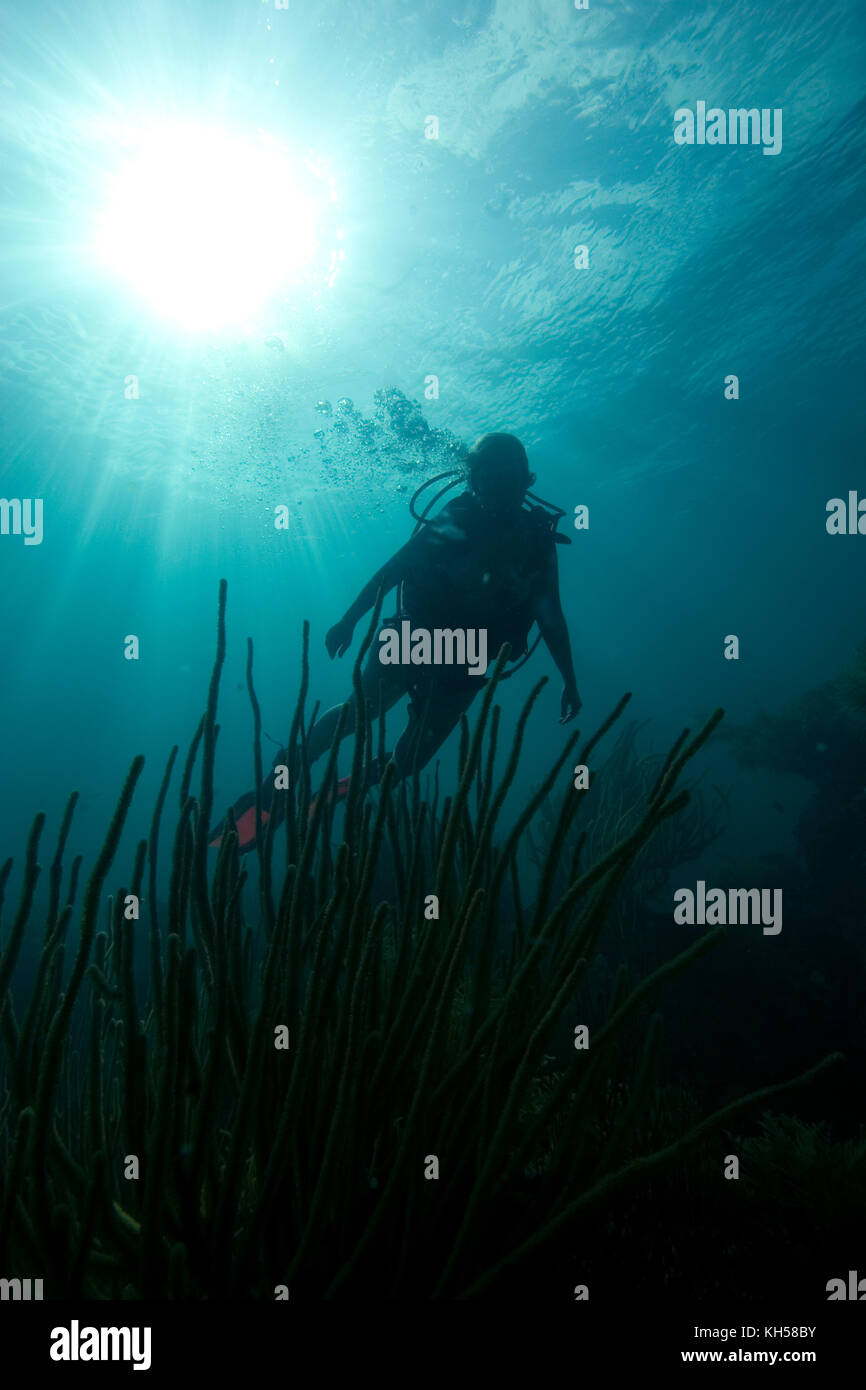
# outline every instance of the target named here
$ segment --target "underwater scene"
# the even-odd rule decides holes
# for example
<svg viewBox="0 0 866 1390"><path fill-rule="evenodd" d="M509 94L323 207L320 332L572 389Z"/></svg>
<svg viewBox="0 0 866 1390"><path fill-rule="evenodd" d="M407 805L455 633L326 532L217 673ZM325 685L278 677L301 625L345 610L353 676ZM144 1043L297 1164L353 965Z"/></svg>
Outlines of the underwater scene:
<svg viewBox="0 0 866 1390"><path fill-rule="evenodd" d="M721 1349L801 1360L837 1303L866 1301L866 226L866 10L855 0L373 0L360 8L331 0L140 0L0 9L0 422L0 1328L29 1301L80 1320L51 1343L53 1361L107 1357L79 1327L105 1304L482 1302L568 1309L572 1330L645 1306L679 1351ZM769 1309L787 1309L781 1337L765 1336Z"/></svg>

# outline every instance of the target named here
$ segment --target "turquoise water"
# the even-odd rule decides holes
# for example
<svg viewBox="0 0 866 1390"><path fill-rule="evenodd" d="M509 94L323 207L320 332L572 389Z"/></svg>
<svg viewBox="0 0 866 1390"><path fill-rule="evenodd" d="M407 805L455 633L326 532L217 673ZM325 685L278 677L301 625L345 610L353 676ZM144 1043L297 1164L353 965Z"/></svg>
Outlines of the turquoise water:
<svg viewBox="0 0 866 1390"><path fill-rule="evenodd" d="M349 659L331 663L324 634L370 576L409 535L408 496L434 467L414 446L381 436L373 452L351 435L341 441L315 404L349 397L368 421L376 391L394 385L420 404L430 426L467 441L486 430L510 430L524 439L541 493L568 512L565 524L574 544L559 551L562 593L584 705L581 724L594 728L625 689L658 748L720 704L743 721L763 705L771 710L838 671L862 638L865 536L828 536L826 501L858 487L863 495L865 10L853 2L700 5L593 3L586 13L563 0L501 4L373 3L362 6L293 0L285 11L259 1L4 6L0 31L3 249L0 257L0 496L44 499L44 538L0 537L4 854L20 852L33 811L44 807L53 827L73 787L83 794L70 848L90 852L112 809L126 766L137 751L147 760L126 852L144 831L168 749L196 728L212 659L219 578L230 585L216 801L223 806L251 783L251 714L243 685L246 636L254 640L264 727L279 742L287 731L299 675L300 626L312 622L312 698L331 705L349 687ZM148 278L146 245L96 250L98 222L123 169L130 167L132 131L157 121L281 149L319 199L315 254L302 273L288 280L278 253L272 288L241 322L193 329L174 321ZM674 110L705 101L783 110L783 148L774 158L751 146L676 146ZM524 787L559 748L559 678L543 649L503 693L507 722L540 672L552 677L530 740ZM778 785L737 772L733 837L791 847L784 818L766 818ZM217 225L212 307L217 308L238 261L251 268L281 238L272 225L220 261ZM725 661L722 642L732 632L742 641L739 662ZM590 509L586 532L568 527L579 504ZM124 660L124 638L140 637L140 660ZM289 530L273 528L275 506L289 507ZM724 378L737 374L741 396L725 400ZM170 228L176 205L148 209ZM730 772L722 749L709 756L719 776ZM585 245L588 269L575 268L574 247ZM429 376L438 377L438 399L424 396ZM201 160L221 158L202 136ZM297 228L287 217L286 260Z"/></svg>

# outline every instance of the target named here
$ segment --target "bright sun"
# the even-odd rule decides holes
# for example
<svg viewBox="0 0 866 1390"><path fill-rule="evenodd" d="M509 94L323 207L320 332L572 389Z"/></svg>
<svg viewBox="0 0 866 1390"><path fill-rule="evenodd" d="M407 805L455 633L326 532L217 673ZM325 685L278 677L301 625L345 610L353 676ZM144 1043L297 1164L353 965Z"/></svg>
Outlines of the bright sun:
<svg viewBox="0 0 866 1390"><path fill-rule="evenodd" d="M125 164L109 186L107 204L97 221L96 247L102 262L131 283L159 314L190 330L209 330L246 324L273 294L298 276L312 259L317 244L316 203L299 190L294 168L284 151L264 141L244 141L202 127L169 125L136 134Z"/></svg>

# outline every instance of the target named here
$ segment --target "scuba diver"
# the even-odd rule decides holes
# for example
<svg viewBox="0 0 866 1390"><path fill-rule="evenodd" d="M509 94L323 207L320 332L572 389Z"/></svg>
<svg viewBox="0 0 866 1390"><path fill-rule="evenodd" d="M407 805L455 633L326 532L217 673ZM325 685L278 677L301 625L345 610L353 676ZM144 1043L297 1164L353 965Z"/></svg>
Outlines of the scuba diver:
<svg viewBox="0 0 866 1390"><path fill-rule="evenodd" d="M517 663L504 679L523 664L543 639L564 682L559 723L570 723L581 707L560 593L555 545L571 543L555 529L564 512L528 492L535 481L522 443L513 434L495 433L482 436L469 451L456 480L469 486L430 520L425 514L443 494L456 486L454 471L429 479L414 497L444 476L451 479L420 516L410 507L418 525L412 537L370 580L344 615L327 633L325 641L330 658L342 657L351 645L356 624L373 608L379 595L398 588L398 612L384 622L369 652L362 675L362 687L371 719L409 695L408 722L394 748L397 781L424 767L458 723L486 682L463 665L383 664L380 635L407 620L413 630L486 631L486 649L494 660L504 642L510 645L509 661ZM344 705L338 704L322 714L312 728L308 748L311 763L329 751ZM234 807L241 853L255 845L255 792L247 793ZM262 823L283 817L272 772L261 788ZM349 696L342 737L354 732L355 699ZM367 773L368 786L378 782L384 770L374 758ZM336 800L345 797L350 778L338 782ZM285 766L289 750L280 749L273 766ZM530 650L526 644L534 622L540 633ZM209 843L219 845L223 831L218 826Z"/></svg>

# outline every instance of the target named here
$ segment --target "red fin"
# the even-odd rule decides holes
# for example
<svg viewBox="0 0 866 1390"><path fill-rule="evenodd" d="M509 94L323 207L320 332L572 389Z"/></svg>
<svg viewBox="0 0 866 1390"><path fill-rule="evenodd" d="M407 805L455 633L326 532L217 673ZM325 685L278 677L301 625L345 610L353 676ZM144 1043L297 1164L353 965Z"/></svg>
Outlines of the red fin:
<svg viewBox="0 0 866 1390"><path fill-rule="evenodd" d="M331 797L331 804L338 803L345 799L348 793L351 780L351 776L348 775L338 781L335 791ZM311 799L308 816L308 821L311 819L316 807L320 793L318 793Z"/></svg>
<svg viewBox="0 0 866 1390"><path fill-rule="evenodd" d="M242 852L255 842L255 825L256 815L254 805L237 818L236 824L239 840L239 848ZM223 831L209 842L209 847L218 847L222 844ZM261 817L263 827L267 825L271 815L268 811L262 810Z"/></svg>
<svg viewBox="0 0 866 1390"><path fill-rule="evenodd" d="M255 843L256 823L256 816L255 805L243 813L237 820L237 828L239 839L239 847L242 851L249 845ZM269 812L262 810L261 817L263 828L271 817Z"/></svg>

